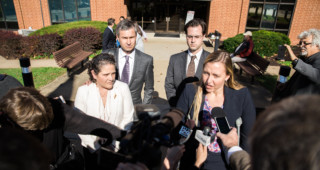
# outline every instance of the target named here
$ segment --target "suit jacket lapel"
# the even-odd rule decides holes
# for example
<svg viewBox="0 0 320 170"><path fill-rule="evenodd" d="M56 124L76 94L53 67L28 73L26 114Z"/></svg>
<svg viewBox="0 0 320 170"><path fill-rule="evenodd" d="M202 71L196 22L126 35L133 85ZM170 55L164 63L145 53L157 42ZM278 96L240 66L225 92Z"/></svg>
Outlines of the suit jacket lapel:
<svg viewBox="0 0 320 170"><path fill-rule="evenodd" d="M182 77L183 79L186 78L186 67L187 63L188 51L185 51L184 55L181 56L182 60L182 62L180 62L180 68L182 68L182 73L183 73Z"/></svg>
<svg viewBox="0 0 320 170"><path fill-rule="evenodd" d="M119 66L119 48L116 48L114 54L116 65L117 69Z"/></svg>
<svg viewBox="0 0 320 170"><path fill-rule="evenodd" d="M120 80L119 69L119 48L117 48L114 50L114 54L113 54L115 59L116 69L116 80Z"/></svg>
<svg viewBox="0 0 320 170"><path fill-rule="evenodd" d="M135 50L134 62L133 67L133 72L129 83L129 87L130 87L132 83L135 78L137 71L137 67L136 67L138 63L140 63L143 61L140 61L140 56L139 58L140 54L138 50Z"/></svg>

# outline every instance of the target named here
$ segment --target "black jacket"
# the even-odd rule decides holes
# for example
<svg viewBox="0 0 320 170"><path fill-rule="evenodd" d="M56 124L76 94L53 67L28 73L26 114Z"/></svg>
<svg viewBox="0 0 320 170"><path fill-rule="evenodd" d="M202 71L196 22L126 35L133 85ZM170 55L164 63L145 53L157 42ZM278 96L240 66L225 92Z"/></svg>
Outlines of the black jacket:
<svg viewBox="0 0 320 170"><path fill-rule="evenodd" d="M109 27L107 27L104 32L103 34L102 49L104 50L112 48L116 47L115 46L116 38L112 31L111 31Z"/></svg>

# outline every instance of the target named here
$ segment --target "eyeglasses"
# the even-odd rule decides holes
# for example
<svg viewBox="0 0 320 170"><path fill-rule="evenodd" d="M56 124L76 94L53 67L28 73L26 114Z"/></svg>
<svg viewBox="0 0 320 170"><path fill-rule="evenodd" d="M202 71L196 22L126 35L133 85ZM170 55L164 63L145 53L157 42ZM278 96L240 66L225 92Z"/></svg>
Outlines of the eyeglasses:
<svg viewBox="0 0 320 170"><path fill-rule="evenodd" d="M304 41L299 41L299 44L297 44L301 46L304 45L306 46L311 44L313 43L308 43Z"/></svg>
<svg viewBox="0 0 320 170"><path fill-rule="evenodd" d="M197 39L202 38L202 35L193 36L189 35L187 35L188 40L189 39L194 39L192 38Z"/></svg>

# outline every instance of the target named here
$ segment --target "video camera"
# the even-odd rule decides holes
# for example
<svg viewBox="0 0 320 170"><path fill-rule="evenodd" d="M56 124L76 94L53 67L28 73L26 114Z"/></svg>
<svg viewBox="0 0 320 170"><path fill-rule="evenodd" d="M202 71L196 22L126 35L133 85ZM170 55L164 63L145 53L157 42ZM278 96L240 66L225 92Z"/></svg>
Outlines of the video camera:
<svg viewBox="0 0 320 170"><path fill-rule="evenodd" d="M138 119L133 125L127 135L121 140L120 144L120 148L118 152L114 152L114 151L105 147L101 147L98 151L98 165L103 168L111 169L115 169L120 162L133 162L131 163L139 162L143 163L150 169L160 165L162 153L160 149L160 146L172 147L174 145L181 144L178 142L170 140L170 136L169 134L172 128L164 123L161 122L161 118L160 111L155 105L136 105L135 108Z"/></svg>

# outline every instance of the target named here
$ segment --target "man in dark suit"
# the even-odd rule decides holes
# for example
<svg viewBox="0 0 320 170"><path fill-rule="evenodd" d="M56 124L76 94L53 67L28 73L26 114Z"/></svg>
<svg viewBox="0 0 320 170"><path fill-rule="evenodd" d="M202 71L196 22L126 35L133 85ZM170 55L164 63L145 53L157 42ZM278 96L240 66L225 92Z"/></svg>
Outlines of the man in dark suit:
<svg viewBox="0 0 320 170"><path fill-rule="evenodd" d="M165 81L165 89L166 93L170 106L174 107L186 83L199 80L201 77L203 66L204 61L207 56L210 53L202 49L203 41L204 36L205 38L206 28L206 24L203 20L199 19L193 19L186 24L184 28L185 31L187 44L189 48L187 50L177 54L172 55L170 58L169 64Z"/></svg>
<svg viewBox="0 0 320 170"><path fill-rule="evenodd" d="M131 92L132 98L134 104L151 104L152 100L152 94L154 90L154 82L153 61L153 57L135 49L137 32L133 22L125 19L117 25L116 34L121 46L120 48L109 49L107 50L103 50L103 53L108 53L115 56L116 63L118 76L116 77L121 81L127 83ZM141 92L144 84L144 98L142 101Z"/></svg>
<svg viewBox="0 0 320 170"><path fill-rule="evenodd" d="M115 19L113 18L109 18L108 21L108 26L105 30L103 35L102 48L104 50L112 48L116 47L115 46L116 38L113 32L113 27L115 23Z"/></svg>

